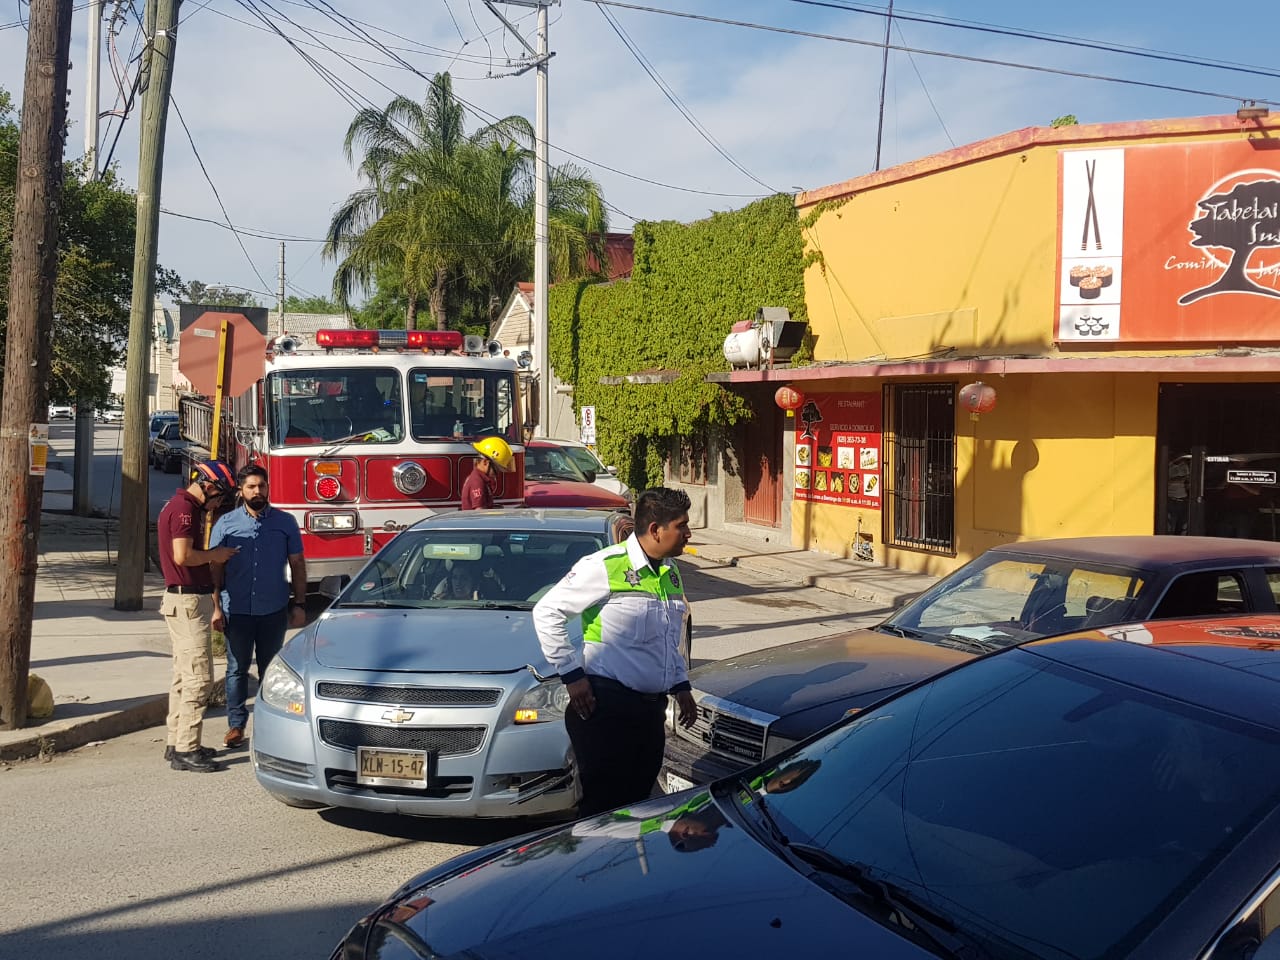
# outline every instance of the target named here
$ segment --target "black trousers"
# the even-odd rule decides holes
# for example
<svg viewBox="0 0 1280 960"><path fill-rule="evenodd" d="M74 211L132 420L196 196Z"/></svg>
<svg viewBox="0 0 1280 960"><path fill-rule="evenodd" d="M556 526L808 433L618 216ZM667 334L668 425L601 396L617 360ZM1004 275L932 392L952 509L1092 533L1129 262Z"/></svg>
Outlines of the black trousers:
<svg viewBox="0 0 1280 960"><path fill-rule="evenodd" d="M665 741L664 724L668 694L642 694L608 678L588 676L596 701L596 709L589 719L584 720L571 708L566 712L565 724L575 755L582 792L578 815L585 817L644 800L649 796L661 767Z"/></svg>

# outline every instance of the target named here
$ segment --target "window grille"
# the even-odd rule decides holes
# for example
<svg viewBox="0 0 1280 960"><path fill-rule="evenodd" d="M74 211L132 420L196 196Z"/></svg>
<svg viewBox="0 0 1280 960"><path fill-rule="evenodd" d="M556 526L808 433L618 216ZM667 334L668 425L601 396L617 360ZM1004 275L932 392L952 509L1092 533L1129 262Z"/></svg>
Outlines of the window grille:
<svg viewBox="0 0 1280 960"><path fill-rule="evenodd" d="M955 384L886 384L884 402L887 419L884 438L885 495L884 540L890 545L948 554L955 553L954 506L955 472Z"/></svg>

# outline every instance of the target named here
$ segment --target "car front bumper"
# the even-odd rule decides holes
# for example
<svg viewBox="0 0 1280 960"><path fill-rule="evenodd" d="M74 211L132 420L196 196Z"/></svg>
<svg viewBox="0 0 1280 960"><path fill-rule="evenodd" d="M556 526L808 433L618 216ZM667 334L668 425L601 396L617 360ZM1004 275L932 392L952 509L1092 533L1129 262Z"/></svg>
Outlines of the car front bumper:
<svg viewBox="0 0 1280 960"><path fill-rule="evenodd" d="M293 717L258 700L255 709L251 756L257 781L269 792L285 799L307 803L427 817L512 818L567 815L575 809L579 794L570 747L562 718L534 724L513 725L502 718L510 713L507 696L494 708L436 708L414 711L416 724L392 725L381 718L390 711L386 704L341 703L312 699L308 719ZM357 782L357 750L334 745L321 734L321 720L333 721L377 739L400 733L485 726L484 738L476 750L458 755L438 755L430 767L427 787L363 785Z"/></svg>

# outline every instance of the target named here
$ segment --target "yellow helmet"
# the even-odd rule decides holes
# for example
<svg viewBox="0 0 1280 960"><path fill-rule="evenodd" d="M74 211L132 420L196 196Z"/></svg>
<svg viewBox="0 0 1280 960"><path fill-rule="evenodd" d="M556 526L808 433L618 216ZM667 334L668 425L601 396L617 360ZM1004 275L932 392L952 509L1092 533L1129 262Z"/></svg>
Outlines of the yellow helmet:
<svg viewBox="0 0 1280 960"><path fill-rule="evenodd" d="M498 436L491 436L481 440L473 444L474 449L481 455L487 458L503 472L511 472L514 467L514 454L507 442Z"/></svg>

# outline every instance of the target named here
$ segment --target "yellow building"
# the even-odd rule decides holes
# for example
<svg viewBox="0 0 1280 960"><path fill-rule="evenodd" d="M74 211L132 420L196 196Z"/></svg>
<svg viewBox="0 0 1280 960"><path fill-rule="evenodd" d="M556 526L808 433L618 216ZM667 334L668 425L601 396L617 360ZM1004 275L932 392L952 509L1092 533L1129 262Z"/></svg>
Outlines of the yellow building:
<svg viewBox="0 0 1280 960"><path fill-rule="evenodd" d="M854 551L858 521L878 560L911 570L945 573L997 543L1027 538L1168 532L1280 539L1280 121L1232 116L1056 128L1029 128L797 196L813 261L805 276L815 363L799 369L736 370L722 379L748 396L767 419L774 388L790 384L806 401L779 436L779 515L795 546L848 556ZM973 416L963 403L993 400L995 408Z"/></svg>

